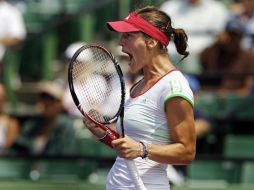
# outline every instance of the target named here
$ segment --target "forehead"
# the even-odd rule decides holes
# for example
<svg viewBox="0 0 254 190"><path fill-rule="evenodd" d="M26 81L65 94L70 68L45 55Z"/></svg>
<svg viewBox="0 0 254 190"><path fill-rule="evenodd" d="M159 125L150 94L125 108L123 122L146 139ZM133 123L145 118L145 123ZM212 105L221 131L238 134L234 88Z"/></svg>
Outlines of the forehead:
<svg viewBox="0 0 254 190"><path fill-rule="evenodd" d="M130 35L134 36L137 35L142 34L142 32L138 31L134 31L136 32L125 32L121 34L123 35L127 35L125 36Z"/></svg>
<svg viewBox="0 0 254 190"><path fill-rule="evenodd" d="M122 33L121 36L123 38L131 38L129 37L134 38L136 39L136 38L139 39L137 38L142 38L143 39L146 35L142 32L125 32L127 33Z"/></svg>

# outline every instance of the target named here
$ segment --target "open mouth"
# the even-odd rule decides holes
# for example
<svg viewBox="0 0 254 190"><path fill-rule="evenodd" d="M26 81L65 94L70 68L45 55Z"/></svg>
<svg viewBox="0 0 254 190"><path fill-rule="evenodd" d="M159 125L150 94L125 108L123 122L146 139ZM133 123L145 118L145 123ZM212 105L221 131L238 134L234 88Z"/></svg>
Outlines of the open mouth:
<svg viewBox="0 0 254 190"><path fill-rule="evenodd" d="M124 53L128 55L129 59L129 64L130 66L130 61L131 63L133 57L132 54L131 54L128 52L123 51Z"/></svg>

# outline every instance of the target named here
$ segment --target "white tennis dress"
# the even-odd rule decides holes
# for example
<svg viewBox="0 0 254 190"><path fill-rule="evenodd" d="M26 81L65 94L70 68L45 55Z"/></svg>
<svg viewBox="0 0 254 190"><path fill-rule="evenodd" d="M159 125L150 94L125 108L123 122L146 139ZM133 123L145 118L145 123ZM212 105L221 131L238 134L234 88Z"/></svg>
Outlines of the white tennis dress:
<svg viewBox="0 0 254 190"><path fill-rule="evenodd" d="M192 106L194 103L193 94L189 86L188 82L179 70L173 70L167 74L150 87L146 92L136 97L131 97L126 101L124 123L126 135L138 141L142 141L151 144L170 144L170 131L169 131L164 107L167 100L174 97L181 97L188 101ZM170 189L166 171L167 164L162 164L151 160L147 158L143 159L139 157L134 160L144 184L148 190L168 190ZM123 159L117 156L116 160L107 177L106 190L134 190L135 188L127 167ZM120 124L118 120L117 125L117 130L120 134Z"/></svg>

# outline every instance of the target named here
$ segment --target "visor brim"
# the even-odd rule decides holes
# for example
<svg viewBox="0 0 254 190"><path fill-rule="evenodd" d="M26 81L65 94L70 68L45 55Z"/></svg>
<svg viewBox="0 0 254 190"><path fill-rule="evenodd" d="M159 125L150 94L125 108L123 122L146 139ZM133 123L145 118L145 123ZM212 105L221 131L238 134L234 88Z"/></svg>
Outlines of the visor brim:
<svg viewBox="0 0 254 190"><path fill-rule="evenodd" d="M140 31L140 29L135 27L136 26L131 25L131 24L124 21L115 21L113 22L107 22L107 26L109 29L113 31L122 33L127 32L133 32Z"/></svg>

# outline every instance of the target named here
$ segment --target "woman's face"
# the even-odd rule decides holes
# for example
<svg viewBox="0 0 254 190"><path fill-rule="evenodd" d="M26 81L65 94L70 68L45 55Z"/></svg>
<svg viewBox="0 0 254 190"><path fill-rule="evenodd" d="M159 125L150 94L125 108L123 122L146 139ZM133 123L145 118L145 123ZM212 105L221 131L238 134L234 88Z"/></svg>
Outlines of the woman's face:
<svg viewBox="0 0 254 190"><path fill-rule="evenodd" d="M122 46L122 51L127 54L129 55L129 60L128 64L130 68L130 72L132 73L136 73L140 71L149 61L149 56L147 47L146 40L142 32L131 32L129 33L122 33L119 41L119 45Z"/></svg>

